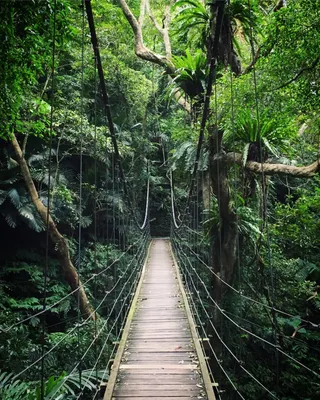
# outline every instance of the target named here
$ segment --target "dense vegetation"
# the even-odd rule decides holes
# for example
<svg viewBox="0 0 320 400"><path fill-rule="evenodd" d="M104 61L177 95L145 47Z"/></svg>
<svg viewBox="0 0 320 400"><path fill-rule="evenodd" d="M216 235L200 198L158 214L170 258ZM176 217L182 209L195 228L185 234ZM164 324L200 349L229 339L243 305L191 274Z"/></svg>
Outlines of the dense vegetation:
<svg viewBox="0 0 320 400"><path fill-rule="evenodd" d="M151 234L169 237L170 205L170 175L174 179L176 210L183 210L190 192L190 177L193 173L201 122L207 122L188 212L191 218L183 218L184 230L172 229L172 235L187 285L200 319L206 321L200 334L209 336L206 348L221 399L259 399L268 398L313 400L319 398L320 306L319 221L320 207L319 170L320 0L237 0L204 3L199 0L157 1L92 1L96 26L114 126L129 194L125 188L106 119L85 11L80 0L2 0L0 4L0 215L1 243L0 266L0 398L5 400L34 399L75 399L83 386L82 398L91 398L107 364L125 317L125 307L135 284L133 273L143 258L148 239L136 226L130 208L135 209L138 221L143 220L146 183L149 175L151 185L150 206ZM208 86L213 71L213 81L209 112L203 117ZM87 283L80 295L64 297L79 285L80 280ZM46 314L35 315L44 307L51 308ZM90 347L91 340L101 331L94 346ZM42 362L34 363L52 348ZM96 365L97 356L103 347L103 352ZM86 357L79 360L87 347Z"/></svg>

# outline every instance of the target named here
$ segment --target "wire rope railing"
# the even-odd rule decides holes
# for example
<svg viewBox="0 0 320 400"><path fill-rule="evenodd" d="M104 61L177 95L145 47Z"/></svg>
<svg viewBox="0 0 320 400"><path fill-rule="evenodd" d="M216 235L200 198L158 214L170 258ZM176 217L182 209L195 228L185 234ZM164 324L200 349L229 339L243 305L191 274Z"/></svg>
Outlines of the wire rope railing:
<svg viewBox="0 0 320 400"><path fill-rule="evenodd" d="M135 267L131 268L132 264L129 263L123 274L102 301L104 302L106 297L113 292L127 271L131 270L130 273L113 303L108 315L104 318L102 327L98 330L93 339L87 347L85 351L81 352L81 356L71 371L65 379L66 383L68 380L68 376L71 376L75 372L87 355L90 350L96 343L102 333L108 328L107 334L104 338L104 343L101 348L99 354L93 367L89 371L91 372L87 376L88 380L92 376L107 345L109 344L108 341L113 332L114 329L119 320L122 319L122 324L126 321L122 314L123 310L129 308L131 302L128 300L133 296L135 288L139 280L140 274L143 263L137 263ZM115 309L121 302L121 306L113 320L111 327L107 327L115 310ZM137 258L142 262L141 255L144 256L144 246L141 246L141 251ZM128 284L129 288L126 295L121 300L121 298ZM82 395L82 391L78 394L77 399ZM49 400L56 394L53 392Z"/></svg>
<svg viewBox="0 0 320 400"><path fill-rule="evenodd" d="M122 281L125 277L125 274L130 270L132 265L135 260L133 258L128 264L125 270L122 275L120 275L117 281L110 290L106 291L106 292L103 298L88 317L80 322L80 326L84 326L88 321L90 321L92 316L99 310L110 294L112 294ZM72 334L77 331L79 325L76 325L63 336L61 340L60 340L49 350L43 355L36 360L22 371L15 375L15 379L24 374L32 367L40 362L45 357L50 354ZM143 256L145 251L146 245L148 241L148 236L146 235L145 241L141 243L139 248L138 255L137 259L141 262L141 256ZM133 276L133 272L137 272L138 266L134 267L130 275L131 278ZM127 280L121 289L121 293L122 293L128 282ZM114 307L119 299L119 295L114 302ZM139 264L141 268L141 263L140 263Z"/></svg>
<svg viewBox="0 0 320 400"><path fill-rule="evenodd" d="M187 240L183 241L183 245L188 248L188 249L196 258L200 263L203 266L216 278L227 287L235 293L243 298L264 308L268 309L272 311L273 310L280 314L290 318L294 318L297 316L262 302L254 299L242 293L242 290L237 289L232 285L227 282L208 265L187 243ZM304 319L305 318L300 318L301 322L303 322L315 328L320 328L320 324L313 323L312 321ZM183 240L176 230L175 234L181 242ZM184 226L185 229L189 230L188 226Z"/></svg>
<svg viewBox="0 0 320 400"><path fill-rule="evenodd" d="M117 264L133 249L138 245L141 240L139 237L133 244L129 245L127 249L119 255L119 257L114 260L102 270L93 274L90 278L80 284L77 288L70 292L54 303L49 306L47 306L45 310L42 310L27 317L13 324L6 328L0 328L0 331L7 333L14 328L22 324L24 324L32 319L48 312L56 307L60 304L83 288L89 283L98 277L108 272Z"/></svg>
<svg viewBox="0 0 320 400"><path fill-rule="evenodd" d="M218 303L214 300L207 287L205 283L198 273L195 267L191 263L190 259L186 255L181 246L178 245L179 249L179 253L182 253L187 259L189 264L195 275L199 281L206 294L206 298L210 300L213 304L216 309L228 320L234 325L241 330L270 346L276 349L280 353L301 367L310 372L319 378L320 378L320 374L315 371L302 363L298 360L288 354L281 349L280 345L276 345L268 340L267 340L256 334L243 327L226 314L224 309L220 307Z"/></svg>
<svg viewBox="0 0 320 400"><path fill-rule="evenodd" d="M282 316L293 320L298 318L300 323L313 329L319 329L320 325L310 319L295 314L282 309L275 304L276 274L271 252L270 235L268 224L265 176L263 166L262 148L260 135L260 156L262 167L263 206L262 217L263 224L262 228L266 233L265 245L268 259L267 263L270 274L270 293L259 296L255 299L245 293L246 285L251 289L248 282L243 279L243 268L241 259L240 236L237 192L239 192L236 160L234 160L234 174L233 187L227 190L234 190L235 201L229 193L230 202L233 201L232 211L236 228L236 250L235 264L238 271L238 287L224 276L224 267L221 260L225 250L222 246L222 218L220 210L227 205L221 203L221 169L219 153L215 154L216 167L214 172L209 170L209 177L216 181L215 194L218 210L215 223L218 227L215 240L217 244L215 250L218 254L210 255L215 258L215 265L208 254L213 251L208 242L208 236L213 234L207 229L206 238L199 228L199 211L204 216L199 200L199 178L194 178L197 185L195 194L191 193L190 200L183 216L179 222L173 183L172 174L169 170L172 226L171 231L171 238L189 296L194 316L198 323L199 336L204 335L208 340L208 358L212 356L223 375L240 398L244 399L245 394L240 392L236 383L229 373L232 368L222 366L229 363L228 358L234 361L237 370L242 371L264 392L263 396L275 398L280 398L281 391L285 384L280 387L281 368L285 365L285 360L296 369L302 369L318 379L320 378L319 370L308 366L308 361L304 354L293 356L284 344L290 339L280 332L278 319ZM244 364L245 355L243 341L238 340L238 348L232 342L232 348L224 337L228 335L225 331L226 322L230 324L244 335L252 338L259 343L272 349L268 354L272 354L275 363L270 362L267 366L268 372L275 383L268 387L268 379L257 375L256 369L253 373ZM265 338L262 334L266 327L262 327L242 316L242 309L250 309L253 307L268 318L270 325L267 329L272 331L272 337ZM240 309L240 316L224 309L225 298L223 293L232 293ZM253 68L253 80L256 118L260 129L260 107L257 92L257 78L255 68ZM234 97L233 76L230 71L231 89L231 106L233 138L235 137L234 118ZM254 46L252 38L252 12L250 0L248 4L250 20L250 48L254 56ZM215 103L216 129L218 126L217 101L217 90L215 90ZM217 352L211 342L217 341L222 348ZM213 295L211 283L216 281L215 290L221 293ZM261 334L255 334L253 326L261 330ZM202 251L201 247L206 241L207 249ZM211 212L212 206L209 193L209 207ZM303 344L312 349L311 345L302 341ZM228 40L231 49L231 36ZM218 151L220 144L216 143ZM249 328L242 323L248 323ZM214 297L220 298L218 302ZM295 336L289 338L295 340ZM217 388L217 394L221 393Z"/></svg>
<svg viewBox="0 0 320 400"><path fill-rule="evenodd" d="M228 380L232 388L236 391L240 398L244 398L228 374L225 367L222 366L221 355L219 357L211 342L214 338L221 344L236 362L239 368L243 371L261 388L273 398L278 398L277 394L269 389L266 384L262 383L256 376L245 367L242 359L235 355L228 344L222 338L212 320L212 314L208 309L210 302L220 314L236 328L270 347L299 367L304 369L319 379L320 375L315 369L310 368L305 364L282 349L280 345L277 346L272 342L256 334L235 321L231 316L229 312L225 310L213 299L211 294L201 275L201 263L197 262L198 258L195 256L191 262L190 257L184 250L182 246L187 247L190 252L195 255L194 250L173 231L172 241L174 250L179 263L186 287L188 291L193 313L196 319L200 337L203 335L208 338L206 342L209 348L209 354L207 349L206 353L209 359L212 355L223 374ZM204 327L206 326L210 327L210 334ZM265 306L261 302L260 305Z"/></svg>

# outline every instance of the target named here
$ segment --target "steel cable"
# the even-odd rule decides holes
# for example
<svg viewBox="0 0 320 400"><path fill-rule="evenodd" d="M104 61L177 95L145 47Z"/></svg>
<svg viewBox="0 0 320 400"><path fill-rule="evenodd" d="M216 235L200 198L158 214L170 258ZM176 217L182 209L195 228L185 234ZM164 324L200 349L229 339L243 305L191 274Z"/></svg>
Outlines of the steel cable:
<svg viewBox="0 0 320 400"><path fill-rule="evenodd" d="M183 243L184 246L188 248L191 252L206 269L225 285L234 292L236 293L243 298L256 304L268 309L272 311L273 310L278 313L286 316L292 318L296 318L297 316L284 311L274 307L268 305L243 294L242 291L237 289L228 283L219 276L219 274L215 273L209 265L202 260L200 256L196 253L185 243ZM313 327L314 328L320 328L319 324L315 324L312 322L299 317L301 321ZM176 232L174 233L178 236L179 240L182 240L181 236Z"/></svg>
<svg viewBox="0 0 320 400"><path fill-rule="evenodd" d="M240 325L226 314L225 312L212 297L206 286L204 282L197 272L194 266L192 266L190 261L178 243L178 245L180 248L179 252L182 252L185 256L190 264L191 268L199 280L201 284L205 290L207 297L214 305L219 312L234 325L238 328L243 331L274 348L289 359L318 377L320 377L320 375L316 372L299 361L282 350L279 345L275 345L275 344L257 335L245 328Z"/></svg>

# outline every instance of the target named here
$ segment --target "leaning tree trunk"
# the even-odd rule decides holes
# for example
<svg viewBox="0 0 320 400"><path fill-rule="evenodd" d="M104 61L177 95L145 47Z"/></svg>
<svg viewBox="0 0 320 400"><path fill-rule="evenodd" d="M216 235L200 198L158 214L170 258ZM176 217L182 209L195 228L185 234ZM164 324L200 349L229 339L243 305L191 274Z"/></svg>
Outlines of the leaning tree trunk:
<svg viewBox="0 0 320 400"><path fill-rule="evenodd" d="M48 216L48 209L43 204L40 199L32 178L26 161L23 155L22 150L14 134L11 141L26 185L31 197L33 203L40 216L45 224L49 223L47 228L51 239L54 245L56 253L63 271L66 280L73 291L80 287L75 293L75 297L79 300L81 313L86 317L89 317L95 320L96 316L95 313L88 299L79 277L76 269L71 260L68 245L66 240L59 231L50 214Z"/></svg>
<svg viewBox="0 0 320 400"><path fill-rule="evenodd" d="M230 285L232 283L237 256L237 225L236 214L233 212L228 177L228 163L222 161L220 157L223 132L219 130L214 126L208 127L209 135L209 145L210 149L209 156L210 184L211 183L212 192L217 199L218 205L219 223L212 227L210 232L211 254L211 261L213 270L216 275L212 275L210 286L210 294L217 305L212 305L210 312L212 316L212 322L216 329L221 335L222 315L218 308L222 306L222 300L227 288L221 279ZM218 359L222 360L222 343L212 327L208 326L211 330L211 345ZM215 371L215 378L217 382L223 382L223 378L219 366L213 356L210 361L212 370Z"/></svg>

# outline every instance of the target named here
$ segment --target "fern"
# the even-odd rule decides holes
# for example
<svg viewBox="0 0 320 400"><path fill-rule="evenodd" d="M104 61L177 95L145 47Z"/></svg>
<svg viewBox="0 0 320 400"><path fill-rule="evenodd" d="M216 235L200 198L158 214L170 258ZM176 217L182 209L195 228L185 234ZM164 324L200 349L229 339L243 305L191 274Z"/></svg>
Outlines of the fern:
<svg viewBox="0 0 320 400"><path fill-rule="evenodd" d="M19 381L14 379L14 374L12 373L2 372L0 375L0 398L3 400L23 400L28 399L28 394L29 386L27 383Z"/></svg>
<svg viewBox="0 0 320 400"><path fill-rule="evenodd" d="M62 399L67 400L81 391L86 390L91 391L95 391L101 380L104 374L104 371L98 371L98 376L93 376L92 371L88 370L89 371L82 371L81 378L81 387L79 380L79 374L75 373L70 375L64 373L57 377L51 375L45 383L44 390L44 396L43 400L55 400ZM39 381L23 382L14 378L14 373L0 372L0 396L1 400L41 400L41 385Z"/></svg>
<svg viewBox="0 0 320 400"><path fill-rule="evenodd" d="M200 1L196 0L179 0L173 5L173 10L177 11L175 15L174 19L177 25L177 27L174 32L179 38L189 44L193 42L199 46L203 46L205 42L208 35L209 23L209 14L205 6Z"/></svg>
<svg viewBox="0 0 320 400"><path fill-rule="evenodd" d="M242 148L243 156L243 162L245 163L249 151L248 144L253 143L261 143L263 147L267 150L269 154L279 157L279 152L285 150L286 144L284 135L277 127L276 121L270 118L266 112L261 115L258 123L256 115L252 114L251 110L247 109L243 109L236 117L234 123L231 127L226 124L223 128L226 130L223 138L224 144L228 149L239 146L245 146Z"/></svg>
<svg viewBox="0 0 320 400"><path fill-rule="evenodd" d="M20 196L17 190L18 189L13 188L9 190L7 194L8 197L11 201L14 206L18 209L20 205Z"/></svg>
<svg viewBox="0 0 320 400"><path fill-rule="evenodd" d="M8 225L12 228L16 228L17 224L17 222L15 216L7 213L1 213L5 219Z"/></svg>
<svg viewBox="0 0 320 400"><path fill-rule="evenodd" d="M0 206L4 203L7 198L7 191L3 190L0 189Z"/></svg>
<svg viewBox="0 0 320 400"><path fill-rule="evenodd" d="M204 54L200 49L196 50L194 54L191 54L190 49L187 49L184 56L174 56L173 61L177 70L176 75L172 83L173 86L177 85L183 87L190 97L194 97L200 94L204 91L207 74L207 65L206 58ZM172 91L173 93L175 88L174 87Z"/></svg>

